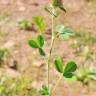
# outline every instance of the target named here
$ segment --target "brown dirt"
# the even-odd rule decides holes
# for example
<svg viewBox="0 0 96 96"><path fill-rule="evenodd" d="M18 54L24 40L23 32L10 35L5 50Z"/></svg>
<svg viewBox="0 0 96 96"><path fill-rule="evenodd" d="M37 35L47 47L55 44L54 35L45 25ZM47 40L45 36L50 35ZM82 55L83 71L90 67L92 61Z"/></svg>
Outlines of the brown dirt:
<svg viewBox="0 0 96 96"><path fill-rule="evenodd" d="M47 0L0 0L0 15L7 14L8 16L8 20L2 21L0 24L0 32L3 32L3 35L0 36L0 46L4 47L7 43L9 49L10 55L9 62L11 63L8 63L9 65L15 61L13 60L17 61L18 69L19 73L22 74L30 76L35 80L37 81L37 83L45 81L46 77L46 71L45 64L43 67L42 65L41 58L38 57L38 53L32 49L27 45L27 41L29 38L33 38L37 35L35 31L34 33L34 30L28 31L19 30L16 24L17 21L23 18L26 19L31 20L32 16L44 16L46 19L47 25L50 25L50 17L48 17L48 15L43 9L43 5L46 4ZM65 7L68 11L67 14L63 14L62 12L61 16L58 19L60 20L56 22L61 22L65 24L65 26L68 26L76 30L84 29L95 33L96 29L96 4L95 0L89 0L88 2L85 0L64 0ZM65 84L67 83L62 80L60 81L62 81L59 87L57 88L55 93L54 96L86 96L83 91L86 90L79 83L69 84ZM73 55L69 55L69 53L72 54L72 53L68 47L68 46L67 42L61 42L57 40L56 42L57 44L55 47L55 49L60 49L56 51L54 51L53 56L59 53L59 54L65 58L64 62L65 61L67 61L69 59L74 59L74 57ZM52 74L52 84L54 84L56 79L58 78L58 74L52 69L53 74ZM91 90L90 94L87 96L94 96L96 95L96 91ZM49 48L50 47L46 48L48 47L45 48L48 52ZM49 46L49 44L50 43L46 43L47 46ZM51 41L49 40L50 36L49 35L48 42ZM41 73L45 72L44 74ZM53 79L54 78L55 76L55 79Z"/></svg>

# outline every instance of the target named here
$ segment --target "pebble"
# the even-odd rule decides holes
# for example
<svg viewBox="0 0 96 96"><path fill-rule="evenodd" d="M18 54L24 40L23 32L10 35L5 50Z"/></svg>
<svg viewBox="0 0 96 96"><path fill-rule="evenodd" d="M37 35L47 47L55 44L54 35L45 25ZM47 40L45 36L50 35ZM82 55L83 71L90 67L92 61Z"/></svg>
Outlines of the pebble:
<svg viewBox="0 0 96 96"><path fill-rule="evenodd" d="M40 61L35 61L34 63L33 61L33 66L38 67L40 67L44 65L45 64Z"/></svg>
<svg viewBox="0 0 96 96"><path fill-rule="evenodd" d="M6 42L3 46L3 48L5 48L9 49L14 47L15 43L16 42L10 41Z"/></svg>
<svg viewBox="0 0 96 96"><path fill-rule="evenodd" d="M12 4L14 0L0 0L1 4L8 5Z"/></svg>
<svg viewBox="0 0 96 96"><path fill-rule="evenodd" d="M19 1L16 2L16 3L18 7L18 11L25 11L26 9L26 7L25 7L23 2Z"/></svg>

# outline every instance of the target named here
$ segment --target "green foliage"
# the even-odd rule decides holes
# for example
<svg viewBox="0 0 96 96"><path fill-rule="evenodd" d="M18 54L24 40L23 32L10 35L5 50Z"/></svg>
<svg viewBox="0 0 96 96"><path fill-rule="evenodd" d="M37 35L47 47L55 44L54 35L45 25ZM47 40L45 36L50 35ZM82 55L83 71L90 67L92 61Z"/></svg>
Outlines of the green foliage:
<svg viewBox="0 0 96 96"><path fill-rule="evenodd" d="M87 85L91 82L89 81L96 81L96 69L94 68L89 68L85 67L87 68L82 68L78 69L75 75L77 79L77 81L81 82L83 85Z"/></svg>
<svg viewBox="0 0 96 96"><path fill-rule="evenodd" d="M77 67L76 63L72 61L68 62L64 69L63 76L67 78L71 78L74 74L72 74L76 71Z"/></svg>
<svg viewBox="0 0 96 96"><path fill-rule="evenodd" d="M16 78L9 78L5 76L1 77L0 78L0 96L33 96L34 95L34 91L35 92L37 91L32 89L28 90L30 82L30 79L24 77L18 78L14 79ZM35 94L37 96L36 93Z"/></svg>
<svg viewBox="0 0 96 96"><path fill-rule="evenodd" d="M65 26L63 25L57 25L55 30L56 30L57 33L59 37L60 38L64 40L67 40L71 37L75 35L75 34L71 29L63 27Z"/></svg>
<svg viewBox="0 0 96 96"><path fill-rule="evenodd" d="M39 47L38 43L34 40L29 40L28 43L32 48L39 48Z"/></svg>
<svg viewBox="0 0 96 96"><path fill-rule="evenodd" d="M0 50L0 59L4 59L3 58L5 54L5 51L1 49Z"/></svg>
<svg viewBox="0 0 96 96"><path fill-rule="evenodd" d="M28 42L29 46L33 48L38 49L39 52L41 56L45 56L45 53L43 49L44 43L44 37L42 35L38 35L38 37L34 40L29 40Z"/></svg>
<svg viewBox="0 0 96 96"><path fill-rule="evenodd" d="M41 48L38 49L41 56L45 56L46 55L43 49Z"/></svg>
<svg viewBox="0 0 96 96"><path fill-rule="evenodd" d="M39 92L41 95L42 96L50 96L49 90L47 86L42 86L42 90L41 88Z"/></svg>
<svg viewBox="0 0 96 96"><path fill-rule="evenodd" d="M30 30L32 28L32 24L28 21L26 20L22 20L18 22L18 27L21 29L26 30Z"/></svg>
<svg viewBox="0 0 96 96"><path fill-rule="evenodd" d="M52 5L55 7L59 6L58 5L58 0L52 0Z"/></svg>
<svg viewBox="0 0 96 96"><path fill-rule="evenodd" d="M62 75L66 78L72 78L74 75L75 70L76 72L77 67L76 63L72 61L68 62L65 67L63 66L61 58L56 58L55 61L55 66L56 70L62 74L64 74Z"/></svg>
<svg viewBox="0 0 96 96"><path fill-rule="evenodd" d="M80 31L76 33L73 39L71 46L71 48L75 49L74 52L76 56L81 57L80 59L81 59L84 65L84 67L78 69L75 75L76 75L77 81L79 81L84 85L88 85L91 81L95 80L93 81L96 81L96 68L94 71L93 67L90 71L91 66L86 64L88 63L86 62L90 63L89 62L91 63L95 60L96 54L95 50L93 50L93 46L94 48L96 44L96 39L95 34L90 33L92 32L82 31ZM88 66L89 66L89 68L85 67Z"/></svg>
<svg viewBox="0 0 96 96"><path fill-rule="evenodd" d="M89 80L88 76L89 74L89 70L87 68L83 68L78 70L77 69L76 76L78 82L79 80L82 84L87 85L88 85Z"/></svg>
<svg viewBox="0 0 96 96"><path fill-rule="evenodd" d="M63 73L63 66L61 58L60 59L59 57L55 59L55 67L58 72Z"/></svg>
<svg viewBox="0 0 96 96"><path fill-rule="evenodd" d="M44 43L44 37L41 35L40 34L37 38L38 43L40 47L43 47Z"/></svg>
<svg viewBox="0 0 96 96"><path fill-rule="evenodd" d="M65 76L64 81L67 83L72 83L76 81L77 81L77 79L75 75L70 78L66 78Z"/></svg>
<svg viewBox="0 0 96 96"><path fill-rule="evenodd" d="M66 11L64 7L63 2L60 0L52 0L52 6L55 8L59 8L63 11L66 12Z"/></svg>
<svg viewBox="0 0 96 96"><path fill-rule="evenodd" d="M8 50L4 48L5 49L1 48L0 51L0 64L4 62L7 57L8 54Z"/></svg>
<svg viewBox="0 0 96 96"><path fill-rule="evenodd" d="M91 63L94 59L95 60L96 55L96 51L94 50L93 49L94 46L95 48L96 44L96 39L95 34L90 33L92 32L83 31L79 31L78 33L77 31L73 39L73 40L70 45L71 48L75 50L74 51L75 56L82 57L82 59L85 59L85 61L91 61Z"/></svg>
<svg viewBox="0 0 96 96"><path fill-rule="evenodd" d="M95 80L96 82L96 69L91 69L89 73L89 77L91 80Z"/></svg>
<svg viewBox="0 0 96 96"><path fill-rule="evenodd" d="M72 30L68 28L64 27L64 25L60 24L62 25L57 25L54 31L54 27L55 25L54 22L54 17L57 17L58 16L57 11L58 8L64 11L65 13L66 11L63 4L62 0L52 0L51 4L49 5L51 6L46 6L45 9L47 12L51 14L52 20L52 32L51 39L52 37L51 41L49 53L48 60L47 64L48 64L47 68L48 68L47 72L48 80L47 78L48 87L44 86L41 87L43 88L39 91L41 95L42 96L50 96L54 91L54 90L60 82L61 78L57 80L56 84L52 91L51 93L50 86L50 65L52 57L52 52L54 44L54 42L56 38L57 37L61 38L59 39L67 40L71 37L75 37L77 34ZM77 68L77 66L75 62L73 61L69 61L64 67L62 61L60 57L59 57L57 58L56 58L54 64L56 69L65 80L70 81L68 80L72 81L76 80L82 82L82 83L87 85L90 79L91 80L96 80L96 73L95 71L91 71L83 69L78 71ZM32 40L29 40L28 44L33 48L37 49L39 52L41 56L45 56L45 53L43 49L44 43L44 37L41 35L39 35L36 39ZM34 24L37 29L37 31L41 33L45 31L45 25L44 18L42 17L33 17L32 19L32 23ZM86 37L84 41L85 44L86 39L87 41L89 37L85 36L87 35L82 36L84 35L77 36L80 37L80 43L84 38L84 36ZM88 54L89 48L86 52L86 50L84 50L84 55ZM91 37L91 41L89 40L90 43L94 41L95 39L93 40ZM86 49L88 47L84 48ZM50 89L50 93L49 91ZM73 38L72 39L73 41ZM82 44L81 45L82 47Z"/></svg>
<svg viewBox="0 0 96 96"><path fill-rule="evenodd" d="M52 0L52 4L49 5L45 7L45 9L49 14L50 12L51 16L56 17L58 17L58 14L56 9L58 8L63 11L66 12L66 8L65 10L63 3L59 0Z"/></svg>
<svg viewBox="0 0 96 96"><path fill-rule="evenodd" d="M46 25L44 21L44 18L40 16L36 16L38 17L33 17L32 20L33 25L34 24L37 29L38 32L43 33L45 31L46 27Z"/></svg>
<svg viewBox="0 0 96 96"><path fill-rule="evenodd" d="M46 11L52 15L50 16L56 17L54 18L58 17L58 16L55 10L54 11L52 6L46 6L45 8L45 12Z"/></svg>

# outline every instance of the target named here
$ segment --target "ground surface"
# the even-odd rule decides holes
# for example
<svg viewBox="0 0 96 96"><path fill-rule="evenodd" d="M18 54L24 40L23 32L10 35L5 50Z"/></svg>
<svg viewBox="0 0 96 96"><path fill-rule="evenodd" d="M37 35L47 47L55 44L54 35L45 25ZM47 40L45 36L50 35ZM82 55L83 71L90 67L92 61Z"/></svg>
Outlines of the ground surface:
<svg viewBox="0 0 96 96"><path fill-rule="evenodd" d="M18 27L16 25L17 21L21 20L22 19L27 19L30 21L33 15L34 16L44 16L46 19L47 25L49 25L49 29L51 27L50 24L51 23L50 18L47 13L43 10L43 5L47 3L47 0L0 0L0 15L7 15L7 17L5 20L1 20L0 23L0 47L7 47L9 51L10 55L8 60L7 67L6 66L0 69L9 75L21 76L20 75L22 74L29 77L32 77L34 81L32 86L38 88L36 87L40 87L43 82L44 84L46 74L46 69L44 64L42 64L42 58L40 58L38 57L38 53L32 49L27 45L27 41L29 38L33 38L36 36L36 32L34 32L34 30L29 31L25 31L18 29ZM57 22L61 22L77 31L78 31L82 29L95 33L96 29L96 4L95 0L64 0L65 8L69 11L65 14L62 13ZM71 84L67 84L62 80L60 81L64 82L60 84L60 87L58 87L54 95L55 96L86 96L83 91L85 90L81 85L77 83ZM55 47L55 49L59 49L60 50L54 51L53 55L54 55L59 53L64 59L66 61L69 59L74 59L74 57L73 55L69 55L69 53L72 54L72 53L68 48L67 42L61 42L57 40L57 44ZM15 72L13 69L9 68L8 67L11 66L14 62L15 60L16 62L18 67L18 71ZM54 77L58 78L57 72L56 74L54 69L53 71L52 69L53 75L52 73L52 78L51 80L53 85L55 80L53 79ZM96 91L92 90L88 96L94 96L96 95ZM48 42L50 41L50 35L46 35L46 39ZM45 48L48 52L49 48L49 47L48 47ZM45 44L48 46L49 46L49 43L47 43ZM41 73L45 72L44 74Z"/></svg>

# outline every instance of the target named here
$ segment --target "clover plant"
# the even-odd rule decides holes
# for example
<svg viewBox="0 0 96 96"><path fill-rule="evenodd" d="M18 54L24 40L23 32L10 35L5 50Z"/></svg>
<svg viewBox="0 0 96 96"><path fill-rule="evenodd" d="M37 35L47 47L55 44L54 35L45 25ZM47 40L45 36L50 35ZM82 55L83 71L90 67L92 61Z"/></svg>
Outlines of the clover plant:
<svg viewBox="0 0 96 96"><path fill-rule="evenodd" d="M76 65L75 61L70 61L69 59L69 61L65 63L65 61L63 64L63 61L60 56L56 57L54 61L54 67L61 76L60 77L56 82L56 85L54 86L50 86L50 64L52 64L51 62L53 49L54 43L55 45L56 38L58 38L64 41L67 40L68 40L75 35L75 32L69 28L65 27L63 24L59 24L59 25L55 23L55 21L59 15L57 9L61 10L62 11L66 14L67 12L63 4L63 0L49 0L49 3L51 3L46 5L48 6L45 6L45 10L50 14L52 24L51 22L51 30L52 28L51 32L51 36L50 49L48 55L47 53L44 49L45 40L44 38L43 31L44 33L46 29L46 25L43 17L39 16L41 17L36 16L32 18L32 20L39 33L38 34L37 38L32 39L28 40L28 43L30 47L34 48L34 50L37 50L41 56L46 57L47 57L46 63L47 65L47 85L42 86L42 87L39 92L40 92L41 96L53 96L55 90L59 83L60 83L62 77L63 78L70 79L74 77L75 76L77 80L84 83L86 81L84 81L86 77L95 78L96 73L92 72L93 71L82 72L78 69L77 71L77 63Z"/></svg>

